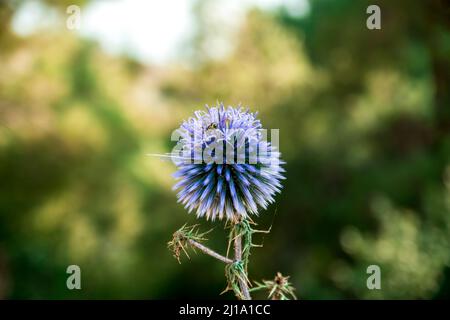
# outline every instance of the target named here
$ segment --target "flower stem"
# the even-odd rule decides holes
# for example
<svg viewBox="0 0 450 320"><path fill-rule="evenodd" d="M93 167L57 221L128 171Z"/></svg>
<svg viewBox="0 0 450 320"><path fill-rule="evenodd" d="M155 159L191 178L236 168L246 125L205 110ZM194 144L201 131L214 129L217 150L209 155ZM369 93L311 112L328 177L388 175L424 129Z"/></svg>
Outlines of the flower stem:
<svg viewBox="0 0 450 320"><path fill-rule="evenodd" d="M242 259L242 237L239 233L234 239L234 243L235 261L241 261ZM246 280L241 277L239 277L239 284L241 291L243 300L251 300L251 297L249 292L249 288L247 283Z"/></svg>
<svg viewBox="0 0 450 320"><path fill-rule="evenodd" d="M206 254L211 256L225 263L226 264L230 264L234 262L230 259L219 254L205 246L198 242L194 240L190 239L188 239L189 244L197 248Z"/></svg>

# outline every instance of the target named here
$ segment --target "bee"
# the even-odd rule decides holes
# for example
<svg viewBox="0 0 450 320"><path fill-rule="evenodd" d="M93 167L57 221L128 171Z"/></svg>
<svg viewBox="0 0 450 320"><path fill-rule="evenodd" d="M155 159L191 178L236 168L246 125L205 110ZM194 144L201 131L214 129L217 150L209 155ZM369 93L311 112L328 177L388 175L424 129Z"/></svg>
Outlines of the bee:
<svg viewBox="0 0 450 320"><path fill-rule="evenodd" d="M206 129L206 131L213 129L217 129L218 127L218 125L216 123L212 122Z"/></svg>

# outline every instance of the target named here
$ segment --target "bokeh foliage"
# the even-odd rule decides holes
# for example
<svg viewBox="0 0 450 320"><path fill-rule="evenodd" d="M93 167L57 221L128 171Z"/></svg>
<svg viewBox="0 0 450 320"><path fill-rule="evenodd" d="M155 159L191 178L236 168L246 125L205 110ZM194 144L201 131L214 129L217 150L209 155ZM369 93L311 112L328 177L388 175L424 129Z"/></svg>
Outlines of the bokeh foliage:
<svg viewBox="0 0 450 320"><path fill-rule="evenodd" d="M442 1L375 1L382 8L382 30L367 30L365 9L372 1L310 0L308 14L297 17L284 8L273 11L250 10L233 38L234 51L220 60L208 56L208 45L200 42L214 36L208 28L200 28L189 44L192 65L148 66L125 56L111 57L96 44L80 38L62 26L22 38L11 32L10 22L18 1L0 2L0 218L0 298L150 298L199 297L214 298L225 288L222 264L200 255L179 267L165 246L172 233L189 219L171 191L173 164L146 156L154 152L169 152L173 146L169 134L194 110L218 100L230 104L242 103L258 111L266 128L280 128L280 148L287 163L287 179L276 203L257 220L261 228L273 225L271 234L255 239L265 246L252 252L249 275L254 279L272 279L278 270L288 275L300 298L445 298L450 296L450 204L448 172L450 145L450 8ZM66 290L66 266L78 263L82 270L82 291ZM382 269L382 291L366 289L366 268L375 263ZM226 233L220 224L208 236L210 246L220 251L226 243ZM46 0L64 15L65 4ZM204 232L214 225L203 223Z"/></svg>

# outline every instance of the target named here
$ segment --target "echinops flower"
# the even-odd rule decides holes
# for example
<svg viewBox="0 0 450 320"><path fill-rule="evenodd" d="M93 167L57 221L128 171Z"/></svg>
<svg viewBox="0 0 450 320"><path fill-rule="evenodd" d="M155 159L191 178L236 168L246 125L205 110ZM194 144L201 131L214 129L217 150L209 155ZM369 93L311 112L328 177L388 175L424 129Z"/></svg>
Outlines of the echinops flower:
<svg viewBox="0 0 450 320"><path fill-rule="evenodd" d="M206 111L196 111L193 117L183 122L178 130L180 138L177 147L179 153L172 155L179 170L173 175L179 180L172 189L179 190L177 195L178 199L190 213L195 209L197 217L204 217L208 219L223 218L234 221L247 218L251 214L257 215L259 208L265 208L274 201L274 195L280 191L281 187L280 180L284 178L282 174L284 170L280 165L285 163L280 159L280 154L274 146L266 140L262 126L257 117L257 113L251 113L243 108L230 106L226 108L221 104L213 107L206 107Z"/></svg>

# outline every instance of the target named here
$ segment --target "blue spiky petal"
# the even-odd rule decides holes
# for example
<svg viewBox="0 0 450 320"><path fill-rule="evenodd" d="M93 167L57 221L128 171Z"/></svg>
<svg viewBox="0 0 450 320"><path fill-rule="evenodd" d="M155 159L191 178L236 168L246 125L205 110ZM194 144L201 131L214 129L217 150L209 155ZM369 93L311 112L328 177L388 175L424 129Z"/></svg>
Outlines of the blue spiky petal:
<svg viewBox="0 0 450 320"><path fill-rule="evenodd" d="M264 140L261 131L262 127L256 113L252 113L240 107L236 108L230 106L226 108L221 104L213 107L207 107L207 111L196 111L193 117L183 122L178 131L181 137L179 143L183 161L177 161L178 170L173 176L179 180L174 186L173 190L179 190L177 195L178 199L189 212L196 211L197 217L205 217L212 220L225 218L228 220L245 219L251 214L257 215L260 208L265 208L274 201L274 195L280 192L281 188L280 180L284 178L281 164L285 163L280 159L280 153L268 142ZM232 155L227 157L229 150L235 151ZM266 149L265 153L258 152ZM209 157L205 158L205 152Z"/></svg>

